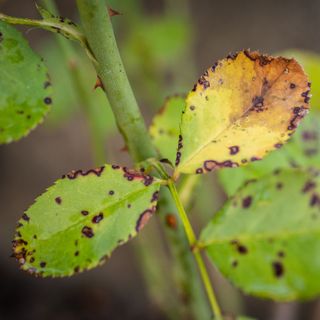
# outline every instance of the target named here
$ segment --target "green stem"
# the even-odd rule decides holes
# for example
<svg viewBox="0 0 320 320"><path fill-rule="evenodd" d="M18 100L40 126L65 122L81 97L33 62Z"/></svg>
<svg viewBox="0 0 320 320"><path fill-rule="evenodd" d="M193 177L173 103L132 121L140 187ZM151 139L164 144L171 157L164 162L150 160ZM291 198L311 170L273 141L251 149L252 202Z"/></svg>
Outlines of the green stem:
<svg viewBox="0 0 320 320"><path fill-rule="evenodd" d="M108 15L104 0L77 0L77 2L83 26L89 45L98 63L96 67L97 72L104 85L104 89L107 95L115 116L118 127L124 138L130 153L136 163L157 155L152 145L150 137L136 100L128 80L117 46L110 18Z"/></svg>
<svg viewBox="0 0 320 320"><path fill-rule="evenodd" d="M189 243L194 256L198 266L203 283L205 287L210 304L213 312L217 320L222 319L221 311L216 299L214 291L211 285L211 283L206 267L200 252L196 247L197 239L194 232L191 224L185 211L182 203L179 197L177 190L173 181L169 179L168 183L168 187L176 204L178 212L182 221Z"/></svg>
<svg viewBox="0 0 320 320"><path fill-rule="evenodd" d="M83 26L90 48L94 55L97 62L95 65L97 72L104 86L108 98L115 116L118 127L126 142L130 153L136 163L143 161L149 158L153 158L157 153L152 143L128 80L119 54L111 22L106 9L104 0L77 0L78 7ZM181 318L187 318L192 314L195 319L205 319L207 312L206 304L204 307L201 291L200 292L201 285L197 277L195 277L195 265L182 229L179 224L176 228L166 227L166 217L168 213L173 213L175 209L169 193L165 191L160 198L159 206L160 210L160 218L165 227L165 233L170 243L169 248L177 262L174 266L179 270L176 274L176 282L179 292L179 298L183 301L182 305L186 310ZM172 300L167 302L172 305ZM180 308L176 304L175 308Z"/></svg>

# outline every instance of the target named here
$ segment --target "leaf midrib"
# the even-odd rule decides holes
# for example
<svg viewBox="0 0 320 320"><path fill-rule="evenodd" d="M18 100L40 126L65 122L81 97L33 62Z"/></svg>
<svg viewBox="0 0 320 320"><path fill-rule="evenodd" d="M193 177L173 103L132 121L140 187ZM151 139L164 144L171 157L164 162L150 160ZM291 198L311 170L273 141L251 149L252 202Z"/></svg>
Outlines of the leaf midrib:
<svg viewBox="0 0 320 320"><path fill-rule="evenodd" d="M89 216L84 217L73 224L62 230L55 232L51 233L48 237L38 237L37 241L45 241L50 240L51 237L54 237L59 234L64 233L75 228L80 224L84 224L82 223L87 220L90 221L94 215L92 214L87 215ZM99 212L102 211L109 210L126 201L131 197L145 192L146 189L141 189L134 192L130 193L129 193L119 201L113 204L108 206L108 205L102 209L97 210L96 214L99 210ZM104 219L105 219L114 214L114 212L110 212L106 215L104 215ZM159 189L160 187L160 182L156 182L149 186L150 187L158 184Z"/></svg>
<svg viewBox="0 0 320 320"><path fill-rule="evenodd" d="M216 244L228 242L230 243L231 241L236 240L240 242L253 241L267 240L271 239L274 241L286 239L297 236L304 236L308 234L315 233L320 233L320 227L309 229L304 229L299 231L289 232L284 232L268 233L257 235L250 236L248 235L237 235L225 237L226 238L214 239L212 240L207 242L203 241L199 241L198 245L199 245L200 248L204 248L208 247L213 244Z"/></svg>

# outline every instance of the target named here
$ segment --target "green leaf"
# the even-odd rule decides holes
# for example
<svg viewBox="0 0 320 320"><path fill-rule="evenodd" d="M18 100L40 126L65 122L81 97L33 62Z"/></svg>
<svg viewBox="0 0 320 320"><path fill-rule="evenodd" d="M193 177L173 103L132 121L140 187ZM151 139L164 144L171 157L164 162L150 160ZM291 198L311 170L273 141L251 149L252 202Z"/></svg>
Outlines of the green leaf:
<svg viewBox="0 0 320 320"><path fill-rule="evenodd" d="M14 240L14 255L17 259L22 269L32 274L44 276L66 276L95 267L103 262L115 248L131 239L141 230L155 211L160 185L160 181L150 176L135 172L124 167L106 165L97 169L86 171L74 171L66 175L47 190L44 194L37 198L35 202L23 215L19 222L16 236Z"/></svg>
<svg viewBox="0 0 320 320"><path fill-rule="evenodd" d="M320 56L313 52L301 50L288 50L280 53L281 55L289 57L294 57L303 67L309 78L312 85L311 92L312 96L311 105L313 108L320 109Z"/></svg>
<svg viewBox="0 0 320 320"><path fill-rule="evenodd" d="M177 153L175 177L182 173L204 173L226 167L237 167L262 158L269 152L286 142L308 110L309 94L310 90L308 80L299 64L293 59L289 60L281 57L274 58L262 55L257 52L242 51L235 55L230 56L220 61L206 71L186 99L186 106L181 123L181 132L182 140Z"/></svg>
<svg viewBox="0 0 320 320"><path fill-rule="evenodd" d="M214 217L207 227L202 231L199 246L206 248L207 253L212 261L224 275L245 292L257 296L284 301L299 299L308 299L314 297L320 293L320 284L318 280L320 275L320 177L316 174L311 174L291 169L286 171L267 176L256 182L249 183L236 193Z"/></svg>
<svg viewBox="0 0 320 320"><path fill-rule="evenodd" d="M261 178L265 175L271 174L274 171L281 168L299 167L306 168L315 168L320 169L320 115L318 111L314 110L304 120L293 137L288 143L279 150L268 155L261 161L254 162L249 166L236 168L231 170L227 168L219 171L218 174L219 179L228 195L231 195L248 180Z"/></svg>
<svg viewBox="0 0 320 320"><path fill-rule="evenodd" d="M8 143L21 138L26 135L41 122L48 111L52 102L51 95L51 89L47 74L47 69L39 56L35 54L29 46L27 42L17 30L3 22L0 22L0 63L1 67L0 76L0 85L1 89L0 100L0 143Z"/></svg>
<svg viewBox="0 0 320 320"><path fill-rule="evenodd" d="M149 130L151 136L155 145L160 152L162 157L168 159L174 164L179 135L180 131L179 126L180 121L182 112L185 106L185 99L179 95L167 98L164 105L160 110L155 116Z"/></svg>

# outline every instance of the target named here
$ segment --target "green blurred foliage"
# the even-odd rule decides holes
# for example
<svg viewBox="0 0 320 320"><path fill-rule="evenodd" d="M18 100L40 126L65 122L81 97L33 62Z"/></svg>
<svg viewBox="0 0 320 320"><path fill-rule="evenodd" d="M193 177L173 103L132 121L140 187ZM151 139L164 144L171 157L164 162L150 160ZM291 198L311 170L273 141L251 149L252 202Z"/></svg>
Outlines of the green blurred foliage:
<svg viewBox="0 0 320 320"><path fill-rule="evenodd" d="M121 13L121 15L113 17L113 21L116 31L121 54L123 58L125 66L135 92L139 99L144 105L148 105L152 110L161 105L166 96L178 93L185 92L192 82L194 75L194 61L190 58L191 54L193 39L193 29L188 13L188 2L184 1L181 3L181 7L171 5L170 1L164 1L164 11L156 15L145 11L141 4L141 1L131 1L127 0L120 3L113 1L110 2L110 6Z"/></svg>
<svg viewBox="0 0 320 320"><path fill-rule="evenodd" d="M55 40L53 38L43 43L39 50L47 65L54 89L53 98L55 103L48 118L49 125L57 125L68 120L81 110L79 107L82 106L84 111L90 109L90 114L92 114L97 127L101 134L107 135L115 131L115 123L112 111L104 92L100 88L94 89L95 84L97 79L96 74L91 62L80 48L74 48L76 55L68 61ZM78 68L80 79L75 80L74 75L74 68ZM87 98L87 102L91 105L84 105L85 102L81 98L84 94ZM77 80L81 82L80 84L76 82Z"/></svg>

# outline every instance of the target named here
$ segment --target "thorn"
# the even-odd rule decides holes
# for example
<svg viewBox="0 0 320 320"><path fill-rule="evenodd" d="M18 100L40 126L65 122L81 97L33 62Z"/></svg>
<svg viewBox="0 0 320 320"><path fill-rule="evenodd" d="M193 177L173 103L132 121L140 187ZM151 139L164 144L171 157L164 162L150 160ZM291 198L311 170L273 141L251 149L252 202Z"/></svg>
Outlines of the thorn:
<svg viewBox="0 0 320 320"><path fill-rule="evenodd" d="M115 10L110 7L108 7L108 12L110 17L117 16L117 15L121 15L121 13L119 13L119 12Z"/></svg>
<svg viewBox="0 0 320 320"><path fill-rule="evenodd" d="M98 76L95 84L93 90L94 90L100 87L100 88L104 90L104 86L99 76Z"/></svg>
<svg viewBox="0 0 320 320"><path fill-rule="evenodd" d="M68 65L71 71L72 70L73 70L77 68L77 63L75 59L71 59L68 61Z"/></svg>
<svg viewBox="0 0 320 320"><path fill-rule="evenodd" d="M128 151L128 147L126 145L119 150L122 152L127 152Z"/></svg>

